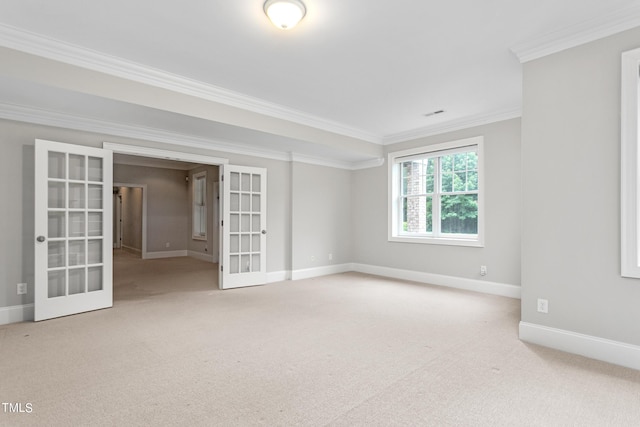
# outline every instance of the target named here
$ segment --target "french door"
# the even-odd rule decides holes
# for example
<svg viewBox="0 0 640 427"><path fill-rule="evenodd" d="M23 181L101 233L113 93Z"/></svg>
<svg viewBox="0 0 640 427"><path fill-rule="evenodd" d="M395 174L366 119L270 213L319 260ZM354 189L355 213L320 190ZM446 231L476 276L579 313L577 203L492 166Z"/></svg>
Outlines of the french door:
<svg viewBox="0 0 640 427"><path fill-rule="evenodd" d="M266 169L231 165L225 165L221 167L222 203L220 281L220 288L225 289L265 284L267 280L266 269Z"/></svg>
<svg viewBox="0 0 640 427"><path fill-rule="evenodd" d="M109 307L113 306L112 246L112 151L42 140L36 140L35 145L35 292L34 317L37 321Z"/></svg>

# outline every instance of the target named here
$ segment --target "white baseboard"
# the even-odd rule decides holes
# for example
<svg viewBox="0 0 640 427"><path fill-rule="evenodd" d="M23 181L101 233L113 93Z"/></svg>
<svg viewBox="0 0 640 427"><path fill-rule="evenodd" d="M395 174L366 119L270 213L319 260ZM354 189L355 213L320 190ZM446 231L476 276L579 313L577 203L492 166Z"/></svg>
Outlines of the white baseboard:
<svg viewBox="0 0 640 427"><path fill-rule="evenodd" d="M189 250L188 252L188 256L197 259L204 261L213 263L216 262L213 255L203 253L195 251Z"/></svg>
<svg viewBox="0 0 640 427"><path fill-rule="evenodd" d="M276 272L268 272L267 275L267 283L271 283L285 281L290 280L291 272L289 271L278 271Z"/></svg>
<svg viewBox="0 0 640 427"><path fill-rule="evenodd" d="M27 304L23 305L20 305L0 308L0 325L28 321L33 321L34 317L34 304Z"/></svg>
<svg viewBox="0 0 640 427"><path fill-rule="evenodd" d="M293 270L291 273L291 280L298 280L316 277L353 271L353 264L348 263L346 264L341 264L325 266L311 268L298 270Z"/></svg>
<svg viewBox="0 0 640 427"><path fill-rule="evenodd" d="M354 263L356 264L352 264L353 271L398 279L415 281L440 286L455 288L502 296L517 299L521 299L521 290L520 286L495 282L457 277L392 268Z"/></svg>
<svg viewBox="0 0 640 427"><path fill-rule="evenodd" d="M180 257L184 257L188 256L188 251L186 250L179 250L175 251L169 251L151 252L147 252L145 257L143 258L146 259L156 259L163 258Z"/></svg>
<svg viewBox="0 0 640 427"><path fill-rule="evenodd" d="M573 332L520 321L519 328L519 338L523 341L575 354L634 369L640 370L640 346L625 343Z"/></svg>

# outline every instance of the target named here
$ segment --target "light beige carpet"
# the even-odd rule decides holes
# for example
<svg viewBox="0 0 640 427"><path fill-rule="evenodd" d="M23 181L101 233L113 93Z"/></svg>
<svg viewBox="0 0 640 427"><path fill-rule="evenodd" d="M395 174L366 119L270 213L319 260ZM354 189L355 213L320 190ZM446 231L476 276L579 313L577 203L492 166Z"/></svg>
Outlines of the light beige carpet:
<svg viewBox="0 0 640 427"><path fill-rule="evenodd" d="M0 407L0 425L79 425L328 426L527 426L636 426L640 424L640 372L519 342L517 335L520 302L516 300L351 273L221 292L215 288L215 265L187 258L142 261L129 256L116 257L115 308L37 323L0 326L0 401L10 403L31 403L32 413L8 414Z"/></svg>

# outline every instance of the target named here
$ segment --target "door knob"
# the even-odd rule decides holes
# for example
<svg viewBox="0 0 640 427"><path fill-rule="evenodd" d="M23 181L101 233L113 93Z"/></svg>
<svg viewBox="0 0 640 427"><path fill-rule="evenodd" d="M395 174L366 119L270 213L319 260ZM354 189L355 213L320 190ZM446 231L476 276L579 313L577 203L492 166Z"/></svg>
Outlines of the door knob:
<svg viewBox="0 0 640 427"><path fill-rule="evenodd" d="M36 240L41 243L45 241L47 239L43 236L41 235L39 236L38 236Z"/></svg>
<svg viewBox="0 0 640 427"><path fill-rule="evenodd" d="M267 231L266 230L262 230L261 233L266 235L267 233Z"/></svg>

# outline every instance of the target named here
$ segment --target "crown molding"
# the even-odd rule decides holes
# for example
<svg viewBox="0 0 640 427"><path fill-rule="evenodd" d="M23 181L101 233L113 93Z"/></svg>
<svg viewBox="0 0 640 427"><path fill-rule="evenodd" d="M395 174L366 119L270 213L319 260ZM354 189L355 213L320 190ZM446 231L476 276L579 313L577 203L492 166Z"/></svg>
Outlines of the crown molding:
<svg viewBox="0 0 640 427"><path fill-rule="evenodd" d="M518 57L519 61L523 63L590 42L636 27L640 25L640 4L636 4L620 9L608 14L603 15L560 30L544 34L529 40L524 41L511 47L511 51Z"/></svg>
<svg viewBox="0 0 640 427"><path fill-rule="evenodd" d="M301 154L258 148L224 140L203 138L152 128L129 125L56 112L48 110L4 103L0 103L0 119L16 121L114 136L157 142L180 146L205 149L215 151L283 161L297 161L343 169L352 170L375 166L376 159L359 162L350 162L333 159L315 157ZM366 166L371 162L371 166Z"/></svg>
<svg viewBox="0 0 640 427"><path fill-rule="evenodd" d="M188 78L106 54L3 24L0 24L0 46L20 51L64 63L164 89L264 115L337 134L378 144L382 144L382 137L378 135L277 104Z"/></svg>
<svg viewBox="0 0 640 427"><path fill-rule="evenodd" d="M505 120L521 117L522 112L520 107L486 114L479 114L430 126L394 134L385 137L383 141L383 145L389 145L441 134L488 124Z"/></svg>

